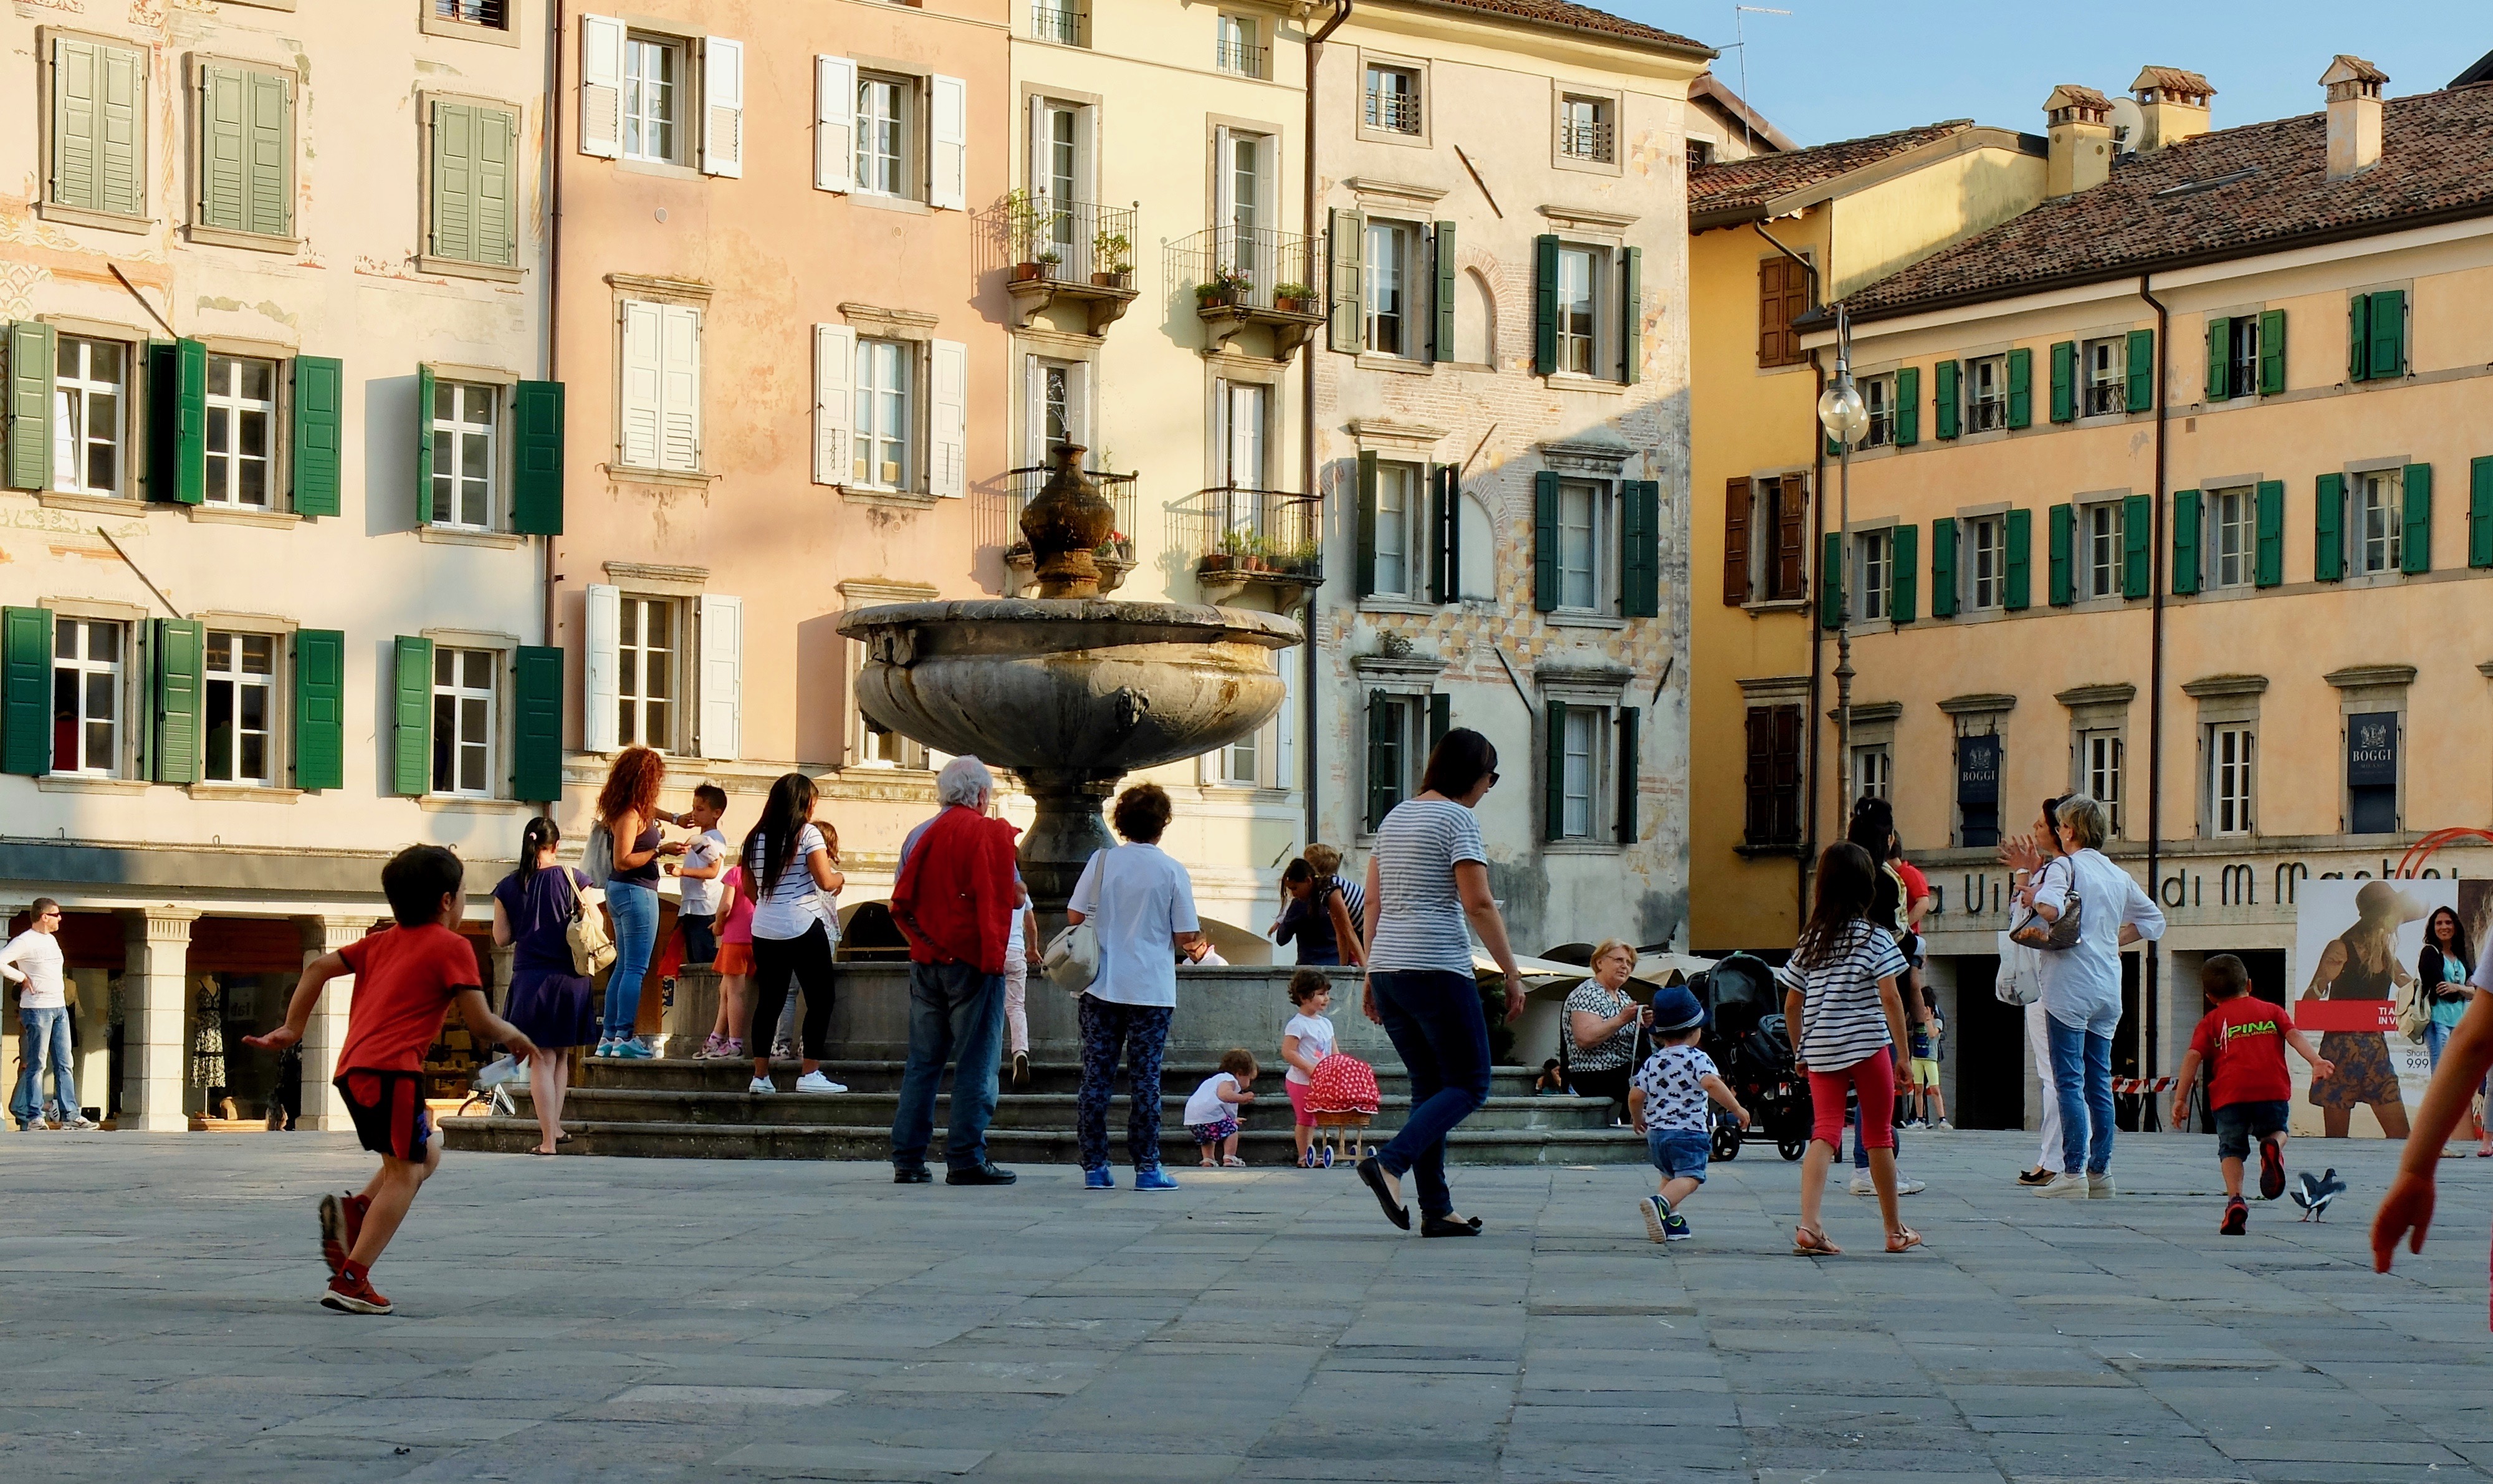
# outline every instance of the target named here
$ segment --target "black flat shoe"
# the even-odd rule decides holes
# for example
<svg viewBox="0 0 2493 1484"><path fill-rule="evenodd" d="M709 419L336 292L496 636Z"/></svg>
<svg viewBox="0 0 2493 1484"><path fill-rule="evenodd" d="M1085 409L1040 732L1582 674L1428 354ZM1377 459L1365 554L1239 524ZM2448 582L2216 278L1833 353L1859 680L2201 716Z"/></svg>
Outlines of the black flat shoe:
<svg viewBox="0 0 2493 1484"><path fill-rule="evenodd" d="M1374 1194L1388 1220L1403 1230L1410 1230L1411 1221L1408 1209L1397 1201L1376 1158L1371 1156L1362 1160L1356 1167L1359 1177Z"/></svg>
<svg viewBox="0 0 2493 1484"><path fill-rule="evenodd" d="M989 1162L972 1168L947 1170L945 1183L951 1186L1007 1186L1016 1182L1017 1176L1014 1172L1004 1169Z"/></svg>
<svg viewBox="0 0 2493 1484"><path fill-rule="evenodd" d="M893 1181L897 1185L916 1185L931 1183L933 1177L930 1170L922 1166L914 1168L895 1167Z"/></svg>
<svg viewBox="0 0 2493 1484"><path fill-rule="evenodd" d="M1482 1221L1477 1218L1457 1220L1451 1217L1429 1217L1423 1220L1421 1235L1427 1238L1478 1236L1482 1229Z"/></svg>
<svg viewBox="0 0 2493 1484"><path fill-rule="evenodd" d="M2053 1172L2047 1169L2038 1168L2022 1171L2016 1179L2021 1186L2034 1187L2051 1183Z"/></svg>

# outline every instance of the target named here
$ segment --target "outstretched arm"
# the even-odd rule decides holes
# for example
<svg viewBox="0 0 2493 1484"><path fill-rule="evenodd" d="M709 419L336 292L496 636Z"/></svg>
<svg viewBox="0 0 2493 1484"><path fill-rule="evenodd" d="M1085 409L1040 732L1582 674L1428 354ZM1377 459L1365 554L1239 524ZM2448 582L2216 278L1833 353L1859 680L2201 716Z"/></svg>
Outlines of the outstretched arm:
<svg viewBox="0 0 2493 1484"><path fill-rule="evenodd" d="M529 1038L493 1012L481 988L468 988L458 992L454 1004L464 1023L478 1042L502 1045L512 1055L523 1058L533 1055L537 1049Z"/></svg>
<svg viewBox="0 0 2493 1484"><path fill-rule="evenodd" d="M2335 1068L2333 1063L2319 1056L2304 1033L2298 1029L2287 1033L2287 1045L2311 1067L2315 1077L2327 1077L2333 1075Z"/></svg>
<svg viewBox="0 0 2493 1484"><path fill-rule="evenodd" d="M315 959L303 970L289 1003L285 1022L264 1035L244 1037L245 1044L265 1050L282 1051L299 1043L323 987L330 980L353 972L341 953L330 952Z"/></svg>
<svg viewBox="0 0 2493 1484"><path fill-rule="evenodd" d="M2388 1272L2399 1240L2406 1238L2410 1252L2420 1253L2432 1217L2435 1200L2434 1179L2441 1152L2493 1063L2493 995L2477 995L2448 1043L2417 1114L2396 1175L2380 1207L2371 1231L2376 1271Z"/></svg>

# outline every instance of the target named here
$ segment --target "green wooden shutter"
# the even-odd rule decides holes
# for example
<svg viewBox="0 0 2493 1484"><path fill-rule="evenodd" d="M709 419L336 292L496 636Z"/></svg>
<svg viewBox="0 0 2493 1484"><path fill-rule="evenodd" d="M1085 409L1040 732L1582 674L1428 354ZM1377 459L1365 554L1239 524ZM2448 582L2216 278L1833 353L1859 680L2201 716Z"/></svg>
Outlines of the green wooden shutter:
<svg viewBox="0 0 2493 1484"><path fill-rule="evenodd" d="M141 52L65 36L53 40L52 144L48 199L62 206L135 217L144 215L145 69Z"/></svg>
<svg viewBox="0 0 2493 1484"><path fill-rule="evenodd" d="M2076 374L2077 347L2075 342L2065 341L2053 344L2050 350L2050 420L2055 423L2070 423L2076 418Z"/></svg>
<svg viewBox="0 0 2493 1484"><path fill-rule="evenodd" d="M481 107L477 113L475 209L475 241L480 262L494 266L516 267L517 170L517 117L511 110Z"/></svg>
<svg viewBox="0 0 2493 1484"><path fill-rule="evenodd" d="M2202 496L2198 489L2178 491L2174 498L2174 523L2172 534L2172 591L2177 594L2194 594L2200 591L2202 583L2200 542L2202 516Z"/></svg>
<svg viewBox="0 0 2493 1484"><path fill-rule="evenodd" d="M338 516L342 509L343 405L343 362L332 357L297 356L293 362L292 464L295 513L306 516Z"/></svg>
<svg viewBox="0 0 2493 1484"><path fill-rule="evenodd" d="M1452 466L1432 465L1428 467L1428 600L1441 606L1453 601L1451 587L1454 579L1449 560L1448 527L1453 515L1448 485Z"/></svg>
<svg viewBox="0 0 2493 1484"><path fill-rule="evenodd" d="M205 345L196 341L152 342L148 348L148 393L150 401L150 450L147 483L150 500L196 505L203 501L205 479L205 405L207 357Z"/></svg>
<svg viewBox="0 0 2493 1484"><path fill-rule="evenodd" d="M42 490L49 487L51 474L52 428L56 337L51 324L20 319L7 325L7 391L5 451L7 485L15 489Z"/></svg>
<svg viewBox="0 0 2493 1484"><path fill-rule="evenodd" d="M1832 629L1842 626L1845 617L1845 600L1842 533L1831 531L1823 535L1821 562L1819 574L1820 620L1822 627Z"/></svg>
<svg viewBox="0 0 2493 1484"><path fill-rule="evenodd" d="M466 105L436 101L432 104L431 217L431 255L465 261L482 261L476 255L476 108Z"/></svg>
<svg viewBox="0 0 2493 1484"><path fill-rule="evenodd" d="M2152 596L2151 576L2153 501L2150 496L2137 495L2123 499L2122 523L2123 553L2122 594L2126 599Z"/></svg>
<svg viewBox="0 0 2493 1484"><path fill-rule="evenodd" d="M2007 512L2004 523L2005 547L2003 607L2010 611L2022 611L2030 607L2030 560L2031 528L2030 511L2018 507Z"/></svg>
<svg viewBox="0 0 2493 1484"><path fill-rule="evenodd" d="M2349 381L2359 382L2369 379L2370 323L2370 295L2358 293L2349 296Z"/></svg>
<svg viewBox="0 0 2493 1484"><path fill-rule="evenodd" d="M421 796L430 792L432 753L431 720L434 644L430 638L398 636L394 648L391 768L392 793L405 796Z"/></svg>
<svg viewBox="0 0 2493 1484"><path fill-rule="evenodd" d="M1890 578L1889 620L1901 625L1914 621L1917 616L1917 593L1919 578L1918 527L1901 523L1892 529L1889 572Z"/></svg>
<svg viewBox="0 0 2493 1484"><path fill-rule="evenodd" d="M2016 348L2008 352L2006 361L2007 377L2007 428L2024 429L2031 426L2031 348Z"/></svg>
<svg viewBox="0 0 2493 1484"><path fill-rule="evenodd" d="M290 235L292 197L290 101L287 79L274 73L247 72L248 114L248 226L243 229L275 236Z"/></svg>
<svg viewBox="0 0 2493 1484"><path fill-rule="evenodd" d="M437 390L436 379L430 365L419 364L417 375L416 463L414 483L416 500L414 525L420 528L434 520L434 427Z"/></svg>
<svg viewBox="0 0 2493 1484"><path fill-rule="evenodd" d="M2469 516L2469 566L2478 568L2493 567L2493 457L2478 457L2472 460Z"/></svg>
<svg viewBox="0 0 2493 1484"><path fill-rule="evenodd" d="M2401 571L2411 575L2431 571L2431 554L2433 469L2430 464L2411 464L2404 467L2401 501Z"/></svg>
<svg viewBox="0 0 2493 1484"><path fill-rule="evenodd" d="M2205 402L2213 403L2229 400L2232 394L2230 379L2230 318L2210 315L2206 321L2207 345L2207 376L2204 394Z"/></svg>
<svg viewBox="0 0 2493 1484"><path fill-rule="evenodd" d="M49 771L51 761L50 709L53 635L51 612L41 607L10 607L0 611L0 772L37 776Z"/></svg>
<svg viewBox="0 0 2493 1484"><path fill-rule="evenodd" d="M1642 348L1641 285L1641 247L1629 246L1623 252L1620 339L1621 348L1620 381L1624 384L1637 384L1639 379Z"/></svg>
<svg viewBox="0 0 2493 1484"><path fill-rule="evenodd" d="M1934 405L1936 437L1941 440L1955 439L1959 435L1960 407L1959 396L1960 368L1958 361L1949 360L1937 363L1934 379L1935 386Z"/></svg>
<svg viewBox="0 0 2493 1484"><path fill-rule="evenodd" d="M2287 389L2287 336L2285 312L2281 310L2264 311L2260 318L2260 395L2267 396L2281 394Z"/></svg>
<svg viewBox="0 0 2493 1484"><path fill-rule="evenodd" d="M2345 478L2339 473L2318 475L2315 490L2315 581L2333 582L2342 580L2345 555L2343 533L2345 495Z"/></svg>
<svg viewBox="0 0 2493 1484"><path fill-rule="evenodd" d="M1639 838L1638 805L1640 783L1639 748L1640 713L1638 708L1619 708L1616 772L1618 784L1616 837L1621 845L1634 845Z"/></svg>
<svg viewBox="0 0 2493 1484"><path fill-rule="evenodd" d="M1394 750L1393 728L1399 718L1399 711L1380 688L1370 690L1367 710L1366 829L1372 833L1395 803L1399 781L1392 776L1391 756Z"/></svg>
<svg viewBox="0 0 2493 1484"><path fill-rule="evenodd" d="M1564 839L1565 758L1565 735L1568 707L1565 702L1553 699L1545 704L1545 814L1544 825L1545 838L1552 841Z"/></svg>
<svg viewBox="0 0 2493 1484"><path fill-rule="evenodd" d="M565 401L564 384L558 381L521 381L515 386L512 399L513 450L513 529L521 534L553 535L564 531L564 467Z"/></svg>
<svg viewBox="0 0 2493 1484"><path fill-rule="evenodd" d="M1438 362L1451 362L1455 359L1457 281L1457 271L1456 223L1441 220L1433 225L1432 260L1434 271L1433 330L1430 358Z"/></svg>
<svg viewBox="0 0 2493 1484"><path fill-rule="evenodd" d="M1356 353L1365 349L1365 292L1364 258L1366 217L1353 209L1334 208L1330 213L1328 250L1330 335L1331 348L1337 351Z"/></svg>
<svg viewBox="0 0 2493 1484"><path fill-rule="evenodd" d="M564 651L560 647L521 646L516 651L513 691L514 712L513 797L522 801L548 802L559 799L561 783Z"/></svg>
<svg viewBox="0 0 2493 1484"><path fill-rule="evenodd" d="M199 781L205 628L199 621L159 620L153 623L154 724L152 775L156 782L189 785Z"/></svg>
<svg viewBox="0 0 2493 1484"><path fill-rule="evenodd" d="M1542 470L1535 473L1534 539L1534 606L1538 612L1552 612L1557 607L1559 584L1558 560L1558 481L1555 471Z"/></svg>
<svg viewBox="0 0 2493 1484"><path fill-rule="evenodd" d="M2128 332L2126 348L2126 406L2129 412L2150 411L2155 405L2155 384L2154 330L2141 329Z"/></svg>
<svg viewBox="0 0 2493 1484"><path fill-rule="evenodd" d="M2388 289L2371 294L2368 363L2370 379L2395 379L2404 375L2406 365L2404 340L2406 322L2404 290Z"/></svg>
<svg viewBox="0 0 2493 1484"><path fill-rule="evenodd" d="M244 72L237 68L210 64L200 67L198 88L200 112L195 220L202 226L230 230L249 229L249 110Z"/></svg>
<svg viewBox="0 0 2493 1484"><path fill-rule="evenodd" d="M2066 502L2049 506L2047 543L2048 553L2047 598L2052 606L2069 606L2073 600L2072 561L2074 537L2074 507Z"/></svg>
<svg viewBox="0 0 2493 1484"><path fill-rule="evenodd" d="M1427 698L1428 745L1431 756L1451 729L1451 698L1448 692L1433 692Z"/></svg>
<svg viewBox="0 0 2493 1484"><path fill-rule="evenodd" d="M1919 400L1920 375L1918 367L1902 367L1895 374L1892 442L1899 447L1911 446L1919 441Z"/></svg>
<svg viewBox="0 0 2493 1484"><path fill-rule="evenodd" d="M1659 481L1629 480L1623 483L1622 612L1626 618L1659 618Z"/></svg>
<svg viewBox="0 0 2493 1484"><path fill-rule="evenodd" d="M344 787L345 733L345 633L337 630L301 629L294 636L294 686L293 759L295 787L306 790L335 789Z"/></svg>
<svg viewBox="0 0 2493 1484"><path fill-rule="evenodd" d="M1558 267L1560 241L1553 233L1535 237L1534 353L1534 375L1550 376L1556 369Z"/></svg>
<svg viewBox="0 0 2493 1484"><path fill-rule="evenodd" d="M2263 481L2257 484L2255 501L2255 586L2262 588L2279 587L2283 581L2283 562L2282 558L2285 486L2282 481Z"/></svg>
<svg viewBox="0 0 2493 1484"><path fill-rule="evenodd" d="M1356 531L1357 569L1355 573L1356 591L1363 598L1375 592L1378 456L1372 451L1362 451L1357 455L1356 466L1357 525Z"/></svg>
<svg viewBox="0 0 2493 1484"><path fill-rule="evenodd" d="M1958 614L1958 522L1953 518L1937 518L1932 523L1931 582L1930 610L1933 618L1950 618Z"/></svg>

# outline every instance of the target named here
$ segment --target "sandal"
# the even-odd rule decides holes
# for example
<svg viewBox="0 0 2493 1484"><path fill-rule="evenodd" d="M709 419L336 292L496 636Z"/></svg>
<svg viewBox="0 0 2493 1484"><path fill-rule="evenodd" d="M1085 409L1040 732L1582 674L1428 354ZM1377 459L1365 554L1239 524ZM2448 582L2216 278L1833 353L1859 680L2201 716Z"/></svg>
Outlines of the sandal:
<svg viewBox="0 0 2493 1484"><path fill-rule="evenodd" d="M535 1147L530 1147L526 1152L529 1156L546 1157L554 1157L557 1152L557 1150Z"/></svg>
<svg viewBox="0 0 2493 1484"><path fill-rule="evenodd" d="M1923 1237L1911 1228L1900 1227L1888 1234L1885 1249L1888 1254L1899 1254L1923 1244Z"/></svg>
<svg viewBox="0 0 2493 1484"><path fill-rule="evenodd" d="M1830 1242L1821 1231L1807 1227L1795 1226L1792 1251L1795 1256L1842 1256L1842 1249Z"/></svg>
<svg viewBox="0 0 2493 1484"><path fill-rule="evenodd" d="M1222 1164L1223 1167L1238 1168L1246 1167L1246 1163L1243 1158L1233 1155L1224 1157Z"/></svg>

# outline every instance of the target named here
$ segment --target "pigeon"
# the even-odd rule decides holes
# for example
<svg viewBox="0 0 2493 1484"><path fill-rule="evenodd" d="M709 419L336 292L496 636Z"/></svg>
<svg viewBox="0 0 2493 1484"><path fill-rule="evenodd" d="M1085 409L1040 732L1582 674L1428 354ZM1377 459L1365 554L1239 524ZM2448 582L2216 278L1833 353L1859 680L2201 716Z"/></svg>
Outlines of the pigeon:
<svg viewBox="0 0 2493 1484"><path fill-rule="evenodd" d="M2305 1170L2298 1178L2298 1183L2289 1190L2290 1197L2304 1211L2303 1221L2321 1219L2335 1196L2347 1189L2346 1183L2337 1178L2331 1166L2317 1178Z"/></svg>

